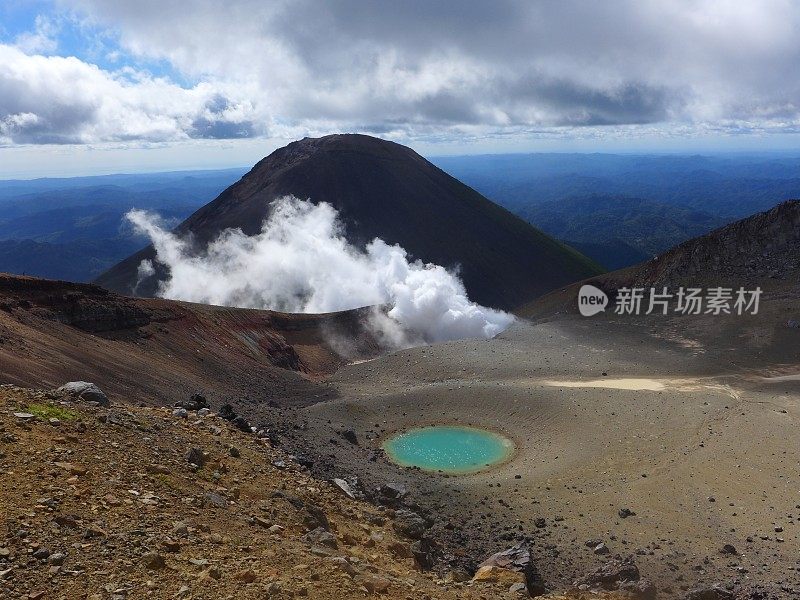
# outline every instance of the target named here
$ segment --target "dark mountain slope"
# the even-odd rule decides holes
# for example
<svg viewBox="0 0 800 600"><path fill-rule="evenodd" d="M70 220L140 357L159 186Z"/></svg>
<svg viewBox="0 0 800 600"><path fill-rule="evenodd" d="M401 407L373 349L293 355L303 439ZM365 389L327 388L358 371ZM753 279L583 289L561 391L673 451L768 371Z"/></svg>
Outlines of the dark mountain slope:
<svg viewBox="0 0 800 600"><path fill-rule="evenodd" d="M471 300L508 310L555 288L600 272L600 267L576 251L552 239L447 174L410 149L394 143L362 135L334 135L316 139L307 138L277 150L256 165L247 175L176 228L179 234L192 234L199 244L205 244L226 228L239 227L248 235L258 232L273 199L289 194L319 202L328 202L339 210L346 226L348 241L363 245L376 237L402 246L415 258L449 267L459 267ZM131 293L140 261L153 256L153 248L145 248L96 279L99 285L124 293ZM137 289L139 294L154 295L157 286L154 281Z"/></svg>
<svg viewBox="0 0 800 600"><path fill-rule="evenodd" d="M753 289L758 286L764 289L766 299L761 303L766 306L786 307L786 319L797 318L800 307L800 200L790 200L782 203L769 210L722 227L702 236L689 240L646 262L579 282L534 301L519 312L532 317L542 317L557 313L577 313L577 292L582 283L590 283L604 290L613 298L617 289L624 287L660 288L666 286L673 290L681 286L704 288L718 286Z"/></svg>

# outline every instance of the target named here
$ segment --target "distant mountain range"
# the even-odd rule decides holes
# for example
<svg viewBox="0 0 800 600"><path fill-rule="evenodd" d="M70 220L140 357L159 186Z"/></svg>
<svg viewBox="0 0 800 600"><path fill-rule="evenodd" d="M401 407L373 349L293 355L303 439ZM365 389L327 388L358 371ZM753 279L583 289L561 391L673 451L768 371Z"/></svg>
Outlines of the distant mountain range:
<svg viewBox="0 0 800 600"><path fill-rule="evenodd" d="M712 156L575 154L521 154L444 157L434 159L436 164L493 200L550 234L577 248L610 270L637 263L681 242L738 219L772 207L783 200L800 197L800 159L777 154Z"/></svg>
<svg viewBox="0 0 800 600"><path fill-rule="evenodd" d="M231 170L31 180L0 182L0 271L24 274L82 282L91 280L123 258L146 244L146 239L136 235L122 217L133 207L151 210L169 222L177 223L214 197L245 171Z"/></svg>
<svg viewBox="0 0 800 600"><path fill-rule="evenodd" d="M549 234L566 241L610 269L617 269L637 263L652 257L687 239L698 236L727 223L728 219L680 205L673 205L636 198L592 195L586 197L570 198L522 207L519 211L520 216L533 223Z"/></svg>
<svg viewBox="0 0 800 600"><path fill-rule="evenodd" d="M257 164L247 175L174 229L181 236L189 235L201 247L227 228L240 228L247 235L258 233L274 199L290 194L316 203L327 202L337 209L345 225L347 240L360 247L377 237L390 244L400 244L413 258L458 270L471 300L485 305L509 310L561 285L601 272L601 268L578 252L548 236L430 163L408 147L376 138L353 134L304 139L277 150ZM150 246L101 275L95 282L118 293L132 293L141 261L156 256ZM156 274L136 287L137 294L154 294L158 279L165 274Z"/></svg>
<svg viewBox="0 0 800 600"><path fill-rule="evenodd" d="M742 217L765 210L786 199L800 197L800 159L781 155L664 156L589 154L522 154L449 157L434 158L432 162L496 203L611 270L642 262L674 245ZM0 182L0 271L88 282L147 244L147 239L135 235L122 216L133 207L155 211L169 223L180 223L244 175L247 168L225 170L104 176Z"/></svg>

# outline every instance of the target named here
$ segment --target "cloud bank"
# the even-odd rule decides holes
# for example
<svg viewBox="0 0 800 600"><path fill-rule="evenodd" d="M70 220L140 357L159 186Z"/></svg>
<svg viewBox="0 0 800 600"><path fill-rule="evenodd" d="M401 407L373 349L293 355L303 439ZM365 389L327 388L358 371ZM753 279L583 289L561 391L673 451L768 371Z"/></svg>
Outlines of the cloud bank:
<svg viewBox="0 0 800 600"><path fill-rule="evenodd" d="M7 143L94 142L126 140L227 139L269 135L292 138L344 130L381 134L395 139L432 141L506 135L635 136L642 131L675 135L800 132L800 41L800 4L787 0L744 2L737 0L622 0L606 2L512 0L445 2L423 0L360 2L353 0L314 1L212 0L161 1L57 0L54 6L85 30L89 46L93 31L116 44L128 62L114 72L97 67L88 59L38 55L54 48L53 32L44 19L0 49L0 132ZM141 65L166 62L180 77L153 77Z"/></svg>
<svg viewBox="0 0 800 600"><path fill-rule="evenodd" d="M157 261L169 269L169 277L160 284L159 295L168 298L210 304L296 312L321 313L381 304L389 309L385 312L375 311L372 326L393 346L409 346L420 340L428 343L467 338L490 338L507 328L514 319L511 315L470 302L463 284L457 276L440 266L410 260L402 247L388 244L376 238L362 250L351 245L345 239L337 211L327 203L318 204L288 196L275 201L259 235L247 236L237 229L226 230L201 253L194 252L190 240L183 239L164 229L153 216L141 211L132 211L127 216L139 232L147 234L156 249ZM153 276L153 265L145 262L139 268L140 279Z"/></svg>
<svg viewBox="0 0 800 600"><path fill-rule="evenodd" d="M170 82L129 68L111 73L73 57L29 55L14 47L0 44L0 144L81 144L137 140L151 142L170 141L193 138L222 137L226 138L245 137L265 132L266 123L255 126L251 102L240 95L234 100L224 86L205 81L187 89Z"/></svg>

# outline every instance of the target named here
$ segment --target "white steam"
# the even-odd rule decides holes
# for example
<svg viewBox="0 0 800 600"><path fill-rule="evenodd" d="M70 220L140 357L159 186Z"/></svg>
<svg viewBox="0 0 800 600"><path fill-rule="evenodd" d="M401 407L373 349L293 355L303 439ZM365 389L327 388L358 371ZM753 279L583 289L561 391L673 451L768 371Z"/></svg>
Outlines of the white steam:
<svg viewBox="0 0 800 600"><path fill-rule="evenodd" d="M330 312L372 305L386 305L388 318L376 310L373 325L389 344L399 346L412 344L411 333L428 343L467 338L490 338L507 328L514 319L511 315L470 302L460 278L439 265L409 262L405 249L376 238L363 250L350 245L344 237L337 211L327 203L316 204L288 196L275 201L270 215L258 235L248 236L238 229L227 229L200 254L194 253L191 243L164 229L153 215L135 209L126 215L138 231L149 236L157 253L156 260L168 268L168 278L160 283L158 294L163 297L209 304L310 313ZM139 281L154 274L153 264L141 264L139 270Z"/></svg>

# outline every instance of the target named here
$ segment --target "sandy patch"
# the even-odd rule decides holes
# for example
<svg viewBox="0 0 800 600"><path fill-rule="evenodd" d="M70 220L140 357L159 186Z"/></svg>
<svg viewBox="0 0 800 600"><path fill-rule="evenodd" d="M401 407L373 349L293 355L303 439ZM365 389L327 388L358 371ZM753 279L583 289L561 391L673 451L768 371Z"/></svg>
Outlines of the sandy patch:
<svg viewBox="0 0 800 600"><path fill-rule="evenodd" d="M579 388L597 388L642 391L661 391L666 389L666 385L662 382L653 379L637 378L623 378L621 379L605 379L582 381L569 380L565 381L558 381L552 380L544 381L545 385L556 387Z"/></svg>
<svg viewBox="0 0 800 600"><path fill-rule="evenodd" d="M793 375L788 375L769 377L763 377L762 381L770 383L776 383L794 381L800 381L800 374L791 374Z"/></svg>

